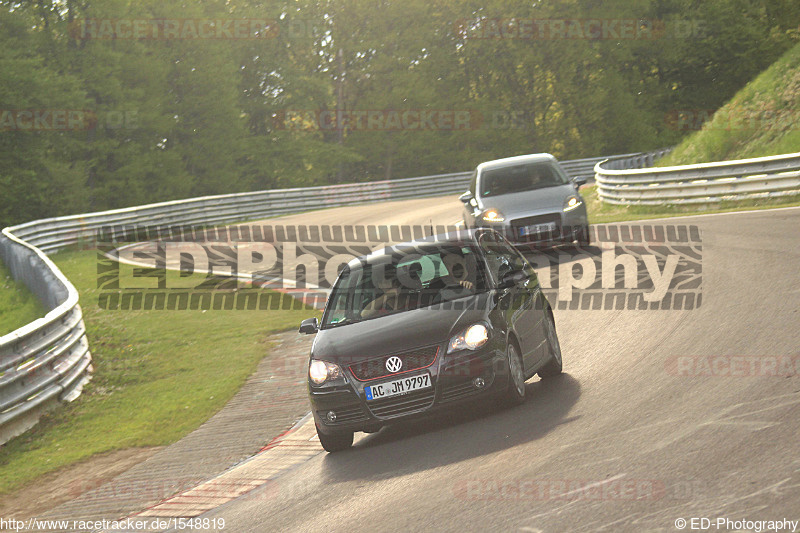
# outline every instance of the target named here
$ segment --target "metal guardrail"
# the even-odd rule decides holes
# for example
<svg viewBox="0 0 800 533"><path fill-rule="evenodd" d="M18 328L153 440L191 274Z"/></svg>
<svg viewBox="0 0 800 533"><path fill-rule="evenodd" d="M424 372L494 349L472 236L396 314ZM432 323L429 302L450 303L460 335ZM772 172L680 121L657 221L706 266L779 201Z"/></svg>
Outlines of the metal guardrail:
<svg viewBox="0 0 800 533"><path fill-rule="evenodd" d="M200 225L211 226L277 216L324 208L344 206L383 200L411 199L464 192L472 171L402 179L232 194L173 201L102 212L47 219L27 223L12 228L15 235L47 253L69 246L91 241L100 228L111 225L144 224L155 226L182 225ZM596 163L609 159L605 157L560 162L570 176L586 176L594 171ZM664 151L614 156L614 160L642 162L651 161Z"/></svg>
<svg viewBox="0 0 800 533"><path fill-rule="evenodd" d="M595 163L604 163L604 168L609 169L621 170L634 169L640 169L652 167L656 161L673 151L671 147L648 152L629 154L600 159ZM596 174L596 164L592 169L592 173Z"/></svg>
<svg viewBox="0 0 800 533"><path fill-rule="evenodd" d="M73 245L92 245L98 233L105 227L136 226L214 226L332 207L352 205L384 200L409 199L461 193L467 188L472 171L404 179L221 195L166 202L109 211L39 220L4 229L0 238L0 258L10 269L14 278L23 282L49 309L46 316L0 338L0 444L31 427L43 411L58 401L68 401L78 396L91 371L91 359L76 290L53 263L45 255ZM561 162L570 176L591 177L597 162L608 158L592 158ZM627 154L625 158L644 157L648 154Z"/></svg>
<svg viewBox="0 0 800 533"><path fill-rule="evenodd" d="M48 310L46 315L0 338L0 445L31 428L43 413L60 402L71 401L79 395L91 372L91 355L89 351L77 291L58 269L41 251L17 238L6 227L0 235L0 257L15 279L20 280L41 300Z"/></svg>
<svg viewBox="0 0 800 533"><path fill-rule="evenodd" d="M575 160L561 161L560 164L565 171L571 178L580 177L586 179L588 184L594 182L595 176L595 167L598 162L609 160L608 156ZM625 161L632 166L626 168L640 168L644 166L652 166L653 161L670 151L667 149L651 152L643 153L632 153L615 156L610 160L617 161Z"/></svg>
<svg viewBox="0 0 800 533"><path fill-rule="evenodd" d="M782 196L800 194L800 153L785 155L671 167L625 170L628 160L610 160L598 163L595 167L599 198L604 202L621 205L646 205L714 203L719 201Z"/></svg>

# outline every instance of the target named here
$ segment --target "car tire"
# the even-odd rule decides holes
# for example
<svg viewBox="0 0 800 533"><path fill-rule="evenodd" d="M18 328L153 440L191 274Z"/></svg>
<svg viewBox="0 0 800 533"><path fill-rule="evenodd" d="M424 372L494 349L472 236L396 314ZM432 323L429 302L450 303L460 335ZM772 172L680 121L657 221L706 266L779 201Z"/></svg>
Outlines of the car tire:
<svg viewBox="0 0 800 533"><path fill-rule="evenodd" d="M354 437L354 432L349 432L333 434L326 434L320 431L317 425L317 432L321 445L327 452L332 453L341 451L351 448Z"/></svg>
<svg viewBox="0 0 800 533"><path fill-rule="evenodd" d="M590 246L591 240L589 226L587 225L581 229L578 239L578 245L584 247Z"/></svg>
<svg viewBox="0 0 800 533"><path fill-rule="evenodd" d="M509 341L507 349L507 358L509 374L508 385L501 399L502 403L507 406L513 406L522 404L525 400L525 380L523 362L515 344Z"/></svg>
<svg viewBox="0 0 800 533"><path fill-rule="evenodd" d="M562 367L563 367L561 350L556 331L554 317L552 311L548 309L545 313L544 322L544 326L549 356L548 362L538 371L538 375L543 379L554 377L562 373Z"/></svg>

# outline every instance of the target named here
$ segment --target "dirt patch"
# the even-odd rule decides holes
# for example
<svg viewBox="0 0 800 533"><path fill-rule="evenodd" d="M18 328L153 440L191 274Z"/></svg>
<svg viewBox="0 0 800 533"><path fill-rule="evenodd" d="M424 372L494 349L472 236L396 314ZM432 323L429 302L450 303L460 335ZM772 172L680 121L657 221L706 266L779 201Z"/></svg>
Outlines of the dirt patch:
<svg viewBox="0 0 800 533"><path fill-rule="evenodd" d="M99 487L159 451L163 447L150 447L121 450L98 455L79 463L40 477L27 486L13 493L4 495L0 501L0 516L6 519L12 518L21 520L42 515L60 504L78 497L84 492ZM79 480L92 480L84 483Z"/></svg>

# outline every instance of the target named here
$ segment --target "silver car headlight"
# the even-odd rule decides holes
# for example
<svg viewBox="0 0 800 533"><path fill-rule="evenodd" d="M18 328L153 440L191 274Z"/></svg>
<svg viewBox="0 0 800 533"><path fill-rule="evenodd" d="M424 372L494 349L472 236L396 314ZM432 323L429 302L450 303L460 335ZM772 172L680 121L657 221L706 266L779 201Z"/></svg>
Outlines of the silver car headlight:
<svg viewBox="0 0 800 533"><path fill-rule="evenodd" d="M447 353L462 350L475 350L481 347L488 341L489 334L488 329L484 324L476 323L466 329L457 335L453 336L449 342Z"/></svg>
<svg viewBox="0 0 800 533"><path fill-rule="evenodd" d="M505 220L504 215L498 210L494 208L490 208L485 210L482 214L482 219L487 222L501 222Z"/></svg>
<svg viewBox="0 0 800 533"><path fill-rule="evenodd" d="M563 207L563 211L566 212L571 211L579 207L583 204L582 200L576 195L572 195L567 198L565 202Z"/></svg>

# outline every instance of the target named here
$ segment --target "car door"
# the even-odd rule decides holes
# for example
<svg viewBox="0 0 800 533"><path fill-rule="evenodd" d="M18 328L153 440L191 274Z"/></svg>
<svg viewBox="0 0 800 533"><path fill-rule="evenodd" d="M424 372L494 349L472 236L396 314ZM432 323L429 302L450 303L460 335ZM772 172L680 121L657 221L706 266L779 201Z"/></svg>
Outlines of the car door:
<svg viewBox="0 0 800 533"><path fill-rule="evenodd" d="M534 269L530 263L519 250L508 242L504 237L499 237L506 242L507 248L515 257L514 264L526 273L527 277L520 289L526 293L525 320L530 332L531 350L530 361L532 365L538 366L541 362L546 361L549 355L544 321L545 315L546 300L541 291L541 287Z"/></svg>
<svg viewBox="0 0 800 533"><path fill-rule="evenodd" d="M497 232L491 231L482 234L479 239L491 275L495 284L499 283L505 273L516 270L523 270L529 276L524 281L509 288L500 290L498 305L506 317L506 321L515 333L519 341L525 370L532 368L540 362L542 355L542 347L539 332L541 327L538 316L542 311L537 312L535 304L538 298L539 287L538 280L530 264Z"/></svg>

